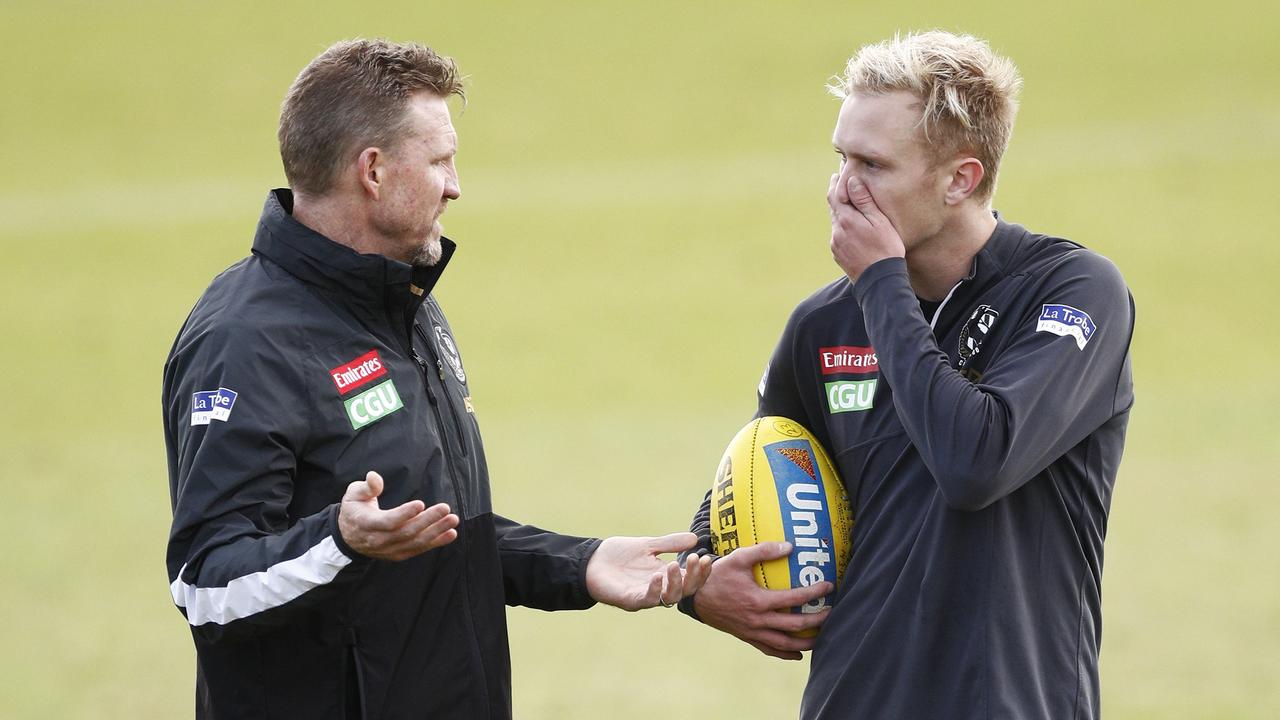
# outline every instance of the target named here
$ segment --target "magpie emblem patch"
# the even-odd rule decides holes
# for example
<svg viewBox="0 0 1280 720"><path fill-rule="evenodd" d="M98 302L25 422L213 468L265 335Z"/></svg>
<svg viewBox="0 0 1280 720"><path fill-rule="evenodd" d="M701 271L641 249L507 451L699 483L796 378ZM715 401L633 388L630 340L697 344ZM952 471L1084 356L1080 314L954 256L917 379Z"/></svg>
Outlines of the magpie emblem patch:
<svg viewBox="0 0 1280 720"><path fill-rule="evenodd" d="M434 331L439 351L444 360L460 383L466 384L466 375L456 345L448 333L439 325L434 325Z"/></svg>
<svg viewBox="0 0 1280 720"><path fill-rule="evenodd" d="M980 353L982 344L998 319L1000 314L988 304L982 304L977 307L960 331L958 345L958 358L957 368L963 369Z"/></svg>

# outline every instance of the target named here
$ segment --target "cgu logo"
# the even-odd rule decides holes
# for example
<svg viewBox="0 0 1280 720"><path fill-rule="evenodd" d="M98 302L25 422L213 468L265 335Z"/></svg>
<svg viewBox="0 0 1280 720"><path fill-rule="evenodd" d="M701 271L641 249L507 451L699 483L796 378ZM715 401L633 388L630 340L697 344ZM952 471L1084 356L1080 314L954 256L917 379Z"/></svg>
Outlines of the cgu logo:
<svg viewBox="0 0 1280 720"><path fill-rule="evenodd" d="M787 534L792 540L795 550L793 554L793 573L800 585L806 587L825 580L835 583L835 574L829 547L824 546L820 532L819 517L825 520L824 493L816 483L795 483L788 487L785 494L788 502L793 509L788 514ZM828 604L825 596L810 601L801 607L801 613L811 613L819 611Z"/></svg>
<svg viewBox="0 0 1280 720"><path fill-rule="evenodd" d="M874 396L877 384L877 378L863 381L841 381L826 383L825 386L830 414L857 411L864 411L872 408Z"/></svg>
<svg viewBox="0 0 1280 720"><path fill-rule="evenodd" d="M401 399L392 380L388 380L344 402L348 417L353 429L357 430L379 420L391 413L402 408L403 404Z"/></svg>

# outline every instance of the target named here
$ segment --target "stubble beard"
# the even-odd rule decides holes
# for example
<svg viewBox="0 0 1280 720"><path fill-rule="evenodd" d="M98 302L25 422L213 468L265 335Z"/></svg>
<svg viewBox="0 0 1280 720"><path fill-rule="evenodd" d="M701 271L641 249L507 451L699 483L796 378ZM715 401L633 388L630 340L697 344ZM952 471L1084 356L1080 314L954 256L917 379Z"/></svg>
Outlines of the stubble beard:
<svg viewBox="0 0 1280 720"><path fill-rule="evenodd" d="M428 267L435 266L440 260L442 256L442 244L438 233L433 232L423 243L419 248L412 259L411 264L416 267Z"/></svg>

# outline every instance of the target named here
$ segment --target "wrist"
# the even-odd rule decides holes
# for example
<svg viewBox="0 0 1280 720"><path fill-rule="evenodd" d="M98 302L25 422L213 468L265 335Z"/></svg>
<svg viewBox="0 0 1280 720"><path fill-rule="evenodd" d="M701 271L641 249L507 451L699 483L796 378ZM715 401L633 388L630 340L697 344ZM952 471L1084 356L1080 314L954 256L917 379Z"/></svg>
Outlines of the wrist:
<svg viewBox="0 0 1280 720"><path fill-rule="evenodd" d="M342 504L338 502L330 506L328 524L329 531L341 553L354 561L371 559L354 548L344 534L341 510Z"/></svg>
<svg viewBox="0 0 1280 720"><path fill-rule="evenodd" d="M857 278L851 278L855 299L862 305L871 288L881 280L890 277L900 276L909 283L905 258L896 256L890 256L878 260L866 267Z"/></svg>

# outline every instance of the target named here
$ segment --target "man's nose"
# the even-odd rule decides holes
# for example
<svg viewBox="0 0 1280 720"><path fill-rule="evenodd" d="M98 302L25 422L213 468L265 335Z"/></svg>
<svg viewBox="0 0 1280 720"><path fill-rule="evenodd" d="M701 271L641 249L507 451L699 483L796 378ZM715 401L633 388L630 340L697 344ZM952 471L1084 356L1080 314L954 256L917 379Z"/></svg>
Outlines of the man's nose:
<svg viewBox="0 0 1280 720"><path fill-rule="evenodd" d="M446 181L444 191L444 196L451 201L460 198L461 192L460 185L456 168L450 168Z"/></svg>

